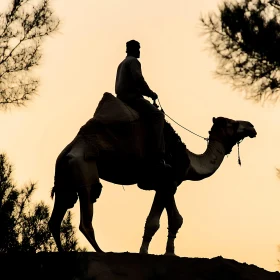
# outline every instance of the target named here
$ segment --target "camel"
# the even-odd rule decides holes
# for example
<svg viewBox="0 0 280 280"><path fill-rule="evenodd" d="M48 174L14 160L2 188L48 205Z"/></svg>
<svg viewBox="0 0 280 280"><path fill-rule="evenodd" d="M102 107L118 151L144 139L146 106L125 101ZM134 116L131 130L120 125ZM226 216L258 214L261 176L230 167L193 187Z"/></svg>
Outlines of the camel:
<svg viewBox="0 0 280 280"><path fill-rule="evenodd" d="M174 242L177 234L183 223L183 218L178 211L174 195L181 183L188 180L195 181L206 179L217 171L226 155L230 154L232 148L246 137L255 138L257 133L253 125L249 121L234 120L223 117L212 117L213 124L209 132L208 144L205 153L197 155L188 150L182 140L169 123L165 120L164 131L164 136L166 147L166 162L172 166L172 171L161 174L156 174L145 159L148 153L149 134L139 114L109 92L105 92L92 118L84 125L80 129L74 140L65 147L56 160L54 183L52 190L51 197L55 197L54 206L49 222L49 228L54 238L59 252L63 251L60 238L60 226L66 211L72 208L79 198L80 202L80 222L79 229L87 239L96 252L103 252L96 241L92 224L93 212L93 205L100 196L102 189L100 179L120 185L136 185L143 190L155 191L154 199L145 223L144 232L139 253L148 254L150 242L160 226L160 218L162 213L165 208L168 216L168 234L165 255L175 255L175 247ZM76 153L79 149L83 149L81 155Z"/></svg>

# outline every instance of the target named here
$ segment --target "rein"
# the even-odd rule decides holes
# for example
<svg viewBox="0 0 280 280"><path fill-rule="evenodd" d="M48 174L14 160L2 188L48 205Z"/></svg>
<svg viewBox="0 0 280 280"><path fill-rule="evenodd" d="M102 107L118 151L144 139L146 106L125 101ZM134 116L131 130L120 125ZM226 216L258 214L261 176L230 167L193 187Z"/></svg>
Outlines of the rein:
<svg viewBox="0 0 280 280"><path fill-rule="evenodd" d="M170 119L175 123L184 129L193 134L203 139L208 143L209 139L210 138L206 138L197 134L183 126L177 122L175 120L165 113L161 104L159 98L157 98L159 103L159 106L156 104L156 100L153 101L153 105L157 108L159 107L160 106L162 113ZM243 140L243 139L237 142L238 150L238 163L241 167L240 149L239 144L240 146L240 144Z"/></svg>
<svg viewBox="0 0 280 280"><path fill-rule="evenodd" d="M184 129L193 134L203 139L208 142L209 140L209 138L206 138L199 135L193 132L180 124L173 119L169 116L167 115L163 109L159 100L159 99L158 97L158 101L161 108L161 110L165 116L167 116L169 118L175 123ZM159 106L157 105L155 99L153 105L158 108Z"/></svg>

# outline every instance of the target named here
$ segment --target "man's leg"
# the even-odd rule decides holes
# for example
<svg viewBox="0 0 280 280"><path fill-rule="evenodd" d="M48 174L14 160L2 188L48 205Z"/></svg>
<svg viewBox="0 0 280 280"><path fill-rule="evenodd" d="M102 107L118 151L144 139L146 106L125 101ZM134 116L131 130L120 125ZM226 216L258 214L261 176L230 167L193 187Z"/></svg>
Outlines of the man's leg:
<svg viewBox="0 0 280 280"><path fill-rule="evenodd" d="M165 150L164 137L163 128L164 130L164 114L148 101L144 98L140 98L132 101L126 102L126 103L138 112L148 125L150 138L149 141L151 144L150 146L151 150L151 154L150 158L153 164L159 165L159 167L170 168L170 165L165 164L164 159Z"/></svg>

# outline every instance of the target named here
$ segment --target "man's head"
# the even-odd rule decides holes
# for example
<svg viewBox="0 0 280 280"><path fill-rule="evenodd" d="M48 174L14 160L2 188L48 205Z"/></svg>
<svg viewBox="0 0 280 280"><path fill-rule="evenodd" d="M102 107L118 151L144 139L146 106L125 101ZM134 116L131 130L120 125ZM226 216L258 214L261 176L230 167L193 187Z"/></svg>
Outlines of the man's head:
<svg viewBox="0 0 280 280"><path fill-rule="evenodd" d="M126 51L127 55L136 57L137 58L141 57L140 56L140 43L138 41L134 40L131 40L126 43Z"/></svg>

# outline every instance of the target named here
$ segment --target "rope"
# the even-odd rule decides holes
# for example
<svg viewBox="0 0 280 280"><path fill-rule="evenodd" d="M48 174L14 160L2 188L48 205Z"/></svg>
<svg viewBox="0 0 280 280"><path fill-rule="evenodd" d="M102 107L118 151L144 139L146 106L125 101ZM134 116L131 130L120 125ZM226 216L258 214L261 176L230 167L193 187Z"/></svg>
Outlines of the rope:
<svg viewBox="0 0 280 280"><path fill-rule="evenodd" d="M161 108L161 110L165 116L166 116L170 119L175 123L184 129L193 134L203 139L208 142L209 140L209 138L206 138L199 135L188 129L177 122L164 112L164 111L159 100L159 99L158 97L158 101ZM155 102L154 104L156 105Z"/></svg>
<svg viewBox="0 0 280 280"><path fill-rule="evenodd" d="M237 143L238 147L238 162L241 167L241 163L240 152L240 148L239 147L240 143L244 140L242 140Z"/></svg>

